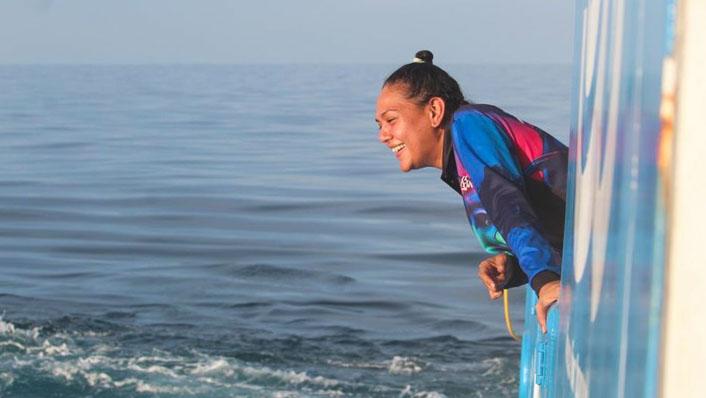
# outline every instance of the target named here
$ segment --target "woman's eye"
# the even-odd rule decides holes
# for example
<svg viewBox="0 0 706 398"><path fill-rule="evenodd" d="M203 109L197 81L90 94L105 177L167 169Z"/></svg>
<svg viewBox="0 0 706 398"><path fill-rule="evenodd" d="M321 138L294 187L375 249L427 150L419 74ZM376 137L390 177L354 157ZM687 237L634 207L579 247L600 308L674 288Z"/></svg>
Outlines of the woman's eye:
<svg viewBox="0 0 706 398"><path fill-rule="evenodd" d="M393 121L397 119L395 118L391 118L387 120L388 125L389 124L393 122Z"/></svg>

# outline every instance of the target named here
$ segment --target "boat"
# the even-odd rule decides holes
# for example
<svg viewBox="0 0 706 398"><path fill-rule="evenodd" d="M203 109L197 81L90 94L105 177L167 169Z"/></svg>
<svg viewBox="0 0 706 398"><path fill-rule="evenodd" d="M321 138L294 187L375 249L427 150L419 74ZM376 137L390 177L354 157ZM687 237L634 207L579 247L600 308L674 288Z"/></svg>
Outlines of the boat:
<svg viewBox="0 0 706 398"><path fill-rule="evenodd" d="M706 327L700 306L706 301L706 255L700 252L706 232L706 177L701 170L701 156L706 156L706 6L703 0L577 0L576 5L576 25L566 222L560 297L549 313L547 334L541 333L534 314L535 293L527 287L519 385L519 398L560 397L693 397L706 395L706 380L701 367L706 359L706 343L700 338Z"/></svg>

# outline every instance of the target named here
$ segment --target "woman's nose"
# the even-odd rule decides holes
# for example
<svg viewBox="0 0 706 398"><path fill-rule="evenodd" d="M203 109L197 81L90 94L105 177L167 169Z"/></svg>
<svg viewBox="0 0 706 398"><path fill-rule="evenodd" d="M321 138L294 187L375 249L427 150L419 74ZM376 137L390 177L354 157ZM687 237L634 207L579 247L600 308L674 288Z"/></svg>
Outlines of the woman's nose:
<svg viewBox="0 0 706 398"><path fill-rule="evenodd" d="M391 137L388 130L385 128L380 128L379 133L379 141L382 143L384 143L390 139Z"/></svg>

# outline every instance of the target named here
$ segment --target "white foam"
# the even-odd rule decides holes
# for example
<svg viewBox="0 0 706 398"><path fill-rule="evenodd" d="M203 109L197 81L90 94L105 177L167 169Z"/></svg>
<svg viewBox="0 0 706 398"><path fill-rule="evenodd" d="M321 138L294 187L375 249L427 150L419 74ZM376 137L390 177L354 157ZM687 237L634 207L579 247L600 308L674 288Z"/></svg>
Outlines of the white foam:
<svg viewBox="0 0 706 398"><path fill-rule="evenodd" d="M0 316L0 333L5 334L14 334L15 332L15 327L12 323L3 321L2 316L1 314Z"/></svg>
<svg viewBox="0 0 706 398"><path fill-rule="evenodd" d="M332 365L347 368L382 370L386 370L392 374L404 374L406 375L418 373L428 368L429 364L414 358L395 356L390 360L380 363L349 363L329 360L328 363Z"/></svg>
<svg viewBox="0 0 706 398"><path fill-rule="evenodd" d="M328 396L337 397L343 396L345 395L343 392L336 390L325 390L318 393L323 394Z"/></svg>
<svg viewBox="0 0 706 398"><path fill-rule="evenodd" d="M287 391L274 391L272 397L275 398L293 398L300 397L301 395L295 392Z"/></svg>
<svg viewBox="0 0 706 398"><path fill-rule="evenodd" d="M258 368L247 366L238 367L232 364L223 358L212 358L204 363L197 363L190 373L196 375L217 374L222 374L228 377L234 375L236 371L249 378L267 378L269 377L279 379L290 384L298 385L306 383L313 384L325 387L340 386L341 382L320 376L311 377L305 372L298 372L291 370L274 370L266 367Z"/></svg>
<svg viewBox="0 0 706 398"><path fill-rule="evenodd" d="M93 387L99 385L105 388L109 386L112 380L112 378L106 374L101 372L97 373L81 372L84 377L89 385Z"/></svg>
<svg viewBox="0 0 706 398"><path fill-rule="evenodd" d="M158 386L149 384L144 382L140 380L137 383L135 390L138 392L156 393L179 394L186 394L193 395L199 391L188 387L164 386Z"/></svg>
<svg viewBox="0 0 706 398"><path fill-rule="evenodd" d="M204 364L198 363L195 368L190 371L191 374L223 373L227 376L231 376L234 372L229 363L229 362L222 358L211 360Z"/></svg>
<svg viewBox="0 0 706 398"><path fill-rule="evenodd" d="M502 358L487 358L480 362L482 366L486 367L486 369L482 375L483 376L501 376L505 374L504 366L504 362Z"/></svg>
<svg viewBox="0 0 706 398"><path fill-rule="evenodd" d="M111 352L115 350L115 347L112 346L108 344L99 344L97 345L92 347L92 351L95 353L107 353Z"/></svg>
<svg viewBox="0 0 706 398"><path fill-rule="evenodd" d="M77 362L78 366L84 369L89 369L97 365L102 365L114 362L114 360L108 357L97 355L93 355L95 356L91 356L83 358L79 358Z"/></svg>
<svg viewBox="0 0 706 398"><path fill-rule="evenodd" d="M138 379L134 378L129 378L122 380L113 382L113 385L116 387L120 388L126 386L124 385L134 384L136 385L139 381Z"/></svg>
<svg viewBox="0 0 706 398"><path fill-rule="evenodd" d="M13 359L14 363L16 366L14 367L24 367L33 365L35 363L31 360L26 360L18 359L17 356L14 356Z"/></svg>
<svg viewBox="0 0 706 398"><path fill-rule="evenodd" d="M329 387L338 386L342 384L342 383L336 380L325 378L321 376L311 377L305 372L296 372L292 370L288 371L277 370L273 370L266 367L261 368L243 367L241 370L244 375L254 377L275 377L288 383L298 385L298 384L309 383Z"/></svg>
<svg viewBox="0 0 706 398"><path fill-rule="evenodd" d="M345 368L366 369L381 370L388 370L389 365L384 363L383 364L375 363L349 363L340 361L328 360L327 359L327 363L331 365L340 367Z"/></svg>
<svg viewBox="0 0 706 398"><path fill-rule="evenodd" d="M12 341L2 341L4 342L0 342L0 346L13 346L21 350L26 350L26 347L19 343Z"/></svg>
<svg viewBox="0 0 706 398"><path fill-rule="evenodd" d="M14 375L10 373L0 372L0 380L5 388L9 387L13 384L15 379Z"/></svg>
<svg viewBox="0 0 706 398"><path fill-rule="evenodd" d="M53 345L52 343L47 340L46 339L43 343L41 348L44 353L48 355L70 355L71 353L66 343L62 343L61 345L57 346Z"/></svg>
<svg viewBox="0 0 706 398"><path fill-rule="evenodd" d="M30 330L27 330L16 328L15 325L10 322L5 322L3 319L4 314L0 316L0 334L9 334L18 335L34 339L38 339L40 327L36 327Z"/></svg>
<svg viewBox="0 0 706 398"><path fill-rule="evenodd" d="M409 397L414 398L446 398L446 396L440 393L436 392L429 392L425 391L419 392L414 392L411 385L407 385L400 393L399 398Z"/></svg>
<svg viewBox="0 0 706 398"><path fill-rule="evenodd" d="M133 361L136 363L151 362L177 362L183 360L183 358L170 357L160 356L142 356L137 358Z"/></svg>
<svg viewBox="0 0 706 398"><path fill-rule="evenodd" d="M42 365L41 369L49 372L56 377L62 377L68 381L72 381L74 377L80 370L75 366L69 363L60 363L53 361L49 362L46 362Z"/></svg>
<svg viewBox="0 0 706 398"><path fill-rule="evenodd" d="M72 334L77 335L83 337L105 337L109 336L109 332L98 332L92 331L88 330L90 331L80 332L75 332Z"/></svg>
<svg viewBox="0 0 706 398"><path fill-rule="evenodd" d="M89 333L59 332L40 337L40 327L25 331L0 318L0 334L6 335L0 345L14 349L5 351L2 359L10 363L12 367L36 369L61 381L72 384L77 383L100 389L128 389L139 393L189 395L216 390L230 390L237 389L249 395L248 389L257 395L264 391L272 395L272 390L262 385L278 385L284 390L283 384L290 384L292 390L301 390L307 392L279 391L275 393L283 397L309 396L313 392L318 396L345 396L337 387L344 386L363 385L286 369L278 370L258 365L248 366L235 359L213 356L195 351L193 356L183 357L164 351L152 350L151 355L125 356L120 346L111 342L93 340L84 345L78 336L97 337ZM416 363L417 368L405 362L408 358L396 357L388 363L356 365L383 370L390 369L408 374L423 366ZM14 375L0 373L0 383L6 386L14 382ZM182 380L176 384L172 380Z"/></svg>
<svg viewBox="0 0 706 398"><path fill-rule="evenodd" d="M428 366L427 364L413 358L402 357L398 356L394 356L392 360L388 362L387 367L389 373L394 374L399 374L408 375L418 373L427 368Z"/></svg>
<svg viewBox="0 0 706 398"><path fill-rule="evenodd" d="M94 361L88 360L81 358L75 363L61 362L51 359L53 357L48 357L47 359L43 359L39 369L45 372L49 373L58 378L62 378L67 381L71 381L75 380L77 376L82 376L91 387L99 386L105 388L111 387L112 378L104 372L99 371L95 372L85 370L90 370ZM16 359L15 362L25 366L35 366L36 361L20 361Z"/></svg>
<svg viewBox="0 0 706 398"><path fill-rule="evenodd" d="M149 384L141 380L134 378L127 378L127 379L116 381L112 383L114 387L121 388L132 385L136 392L156 393L175 394L186 394L193 395L204 390L202 389L195 389L187 387L169 386L164 386Z"/></svg>
<svg viewBox="0 0 706 398"><path fill-rule="evenodd" d="M446 398L446 396L445 395L434 391L430 392L423 391L421 392L416 393L412 396L415 398Z"/></svg>

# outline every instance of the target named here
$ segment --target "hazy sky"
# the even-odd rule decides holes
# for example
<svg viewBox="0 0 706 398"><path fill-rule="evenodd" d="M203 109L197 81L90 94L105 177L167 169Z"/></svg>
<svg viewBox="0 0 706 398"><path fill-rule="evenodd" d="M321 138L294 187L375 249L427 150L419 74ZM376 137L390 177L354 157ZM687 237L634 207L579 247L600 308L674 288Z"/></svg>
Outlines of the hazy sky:
<svg viewBox="0 0 706 398"><path fill-rule="evenodd" d="M573 50L574 0L0 0L0 63L303 63L342 63L353 62L397 64L412 57L417 49L431 49L440 63L570 63Z"/></svg>

